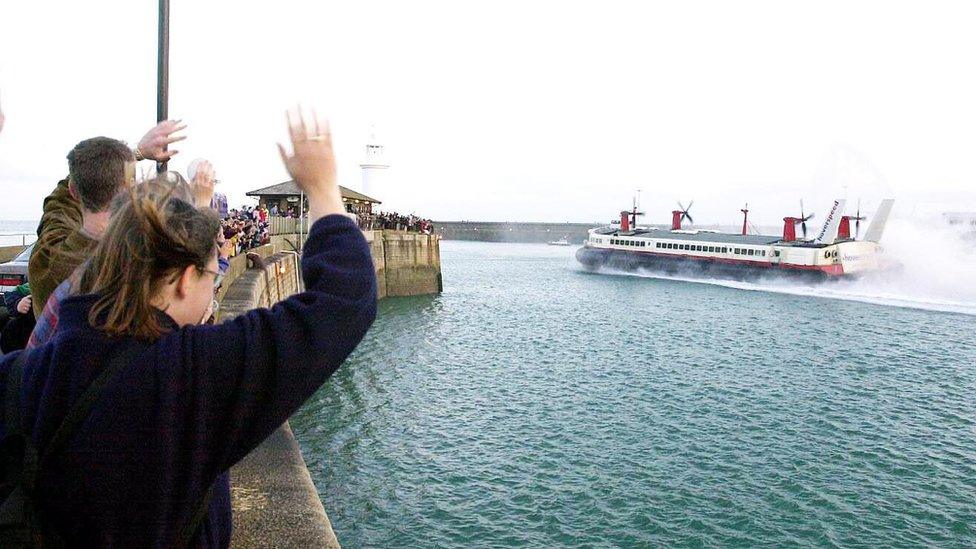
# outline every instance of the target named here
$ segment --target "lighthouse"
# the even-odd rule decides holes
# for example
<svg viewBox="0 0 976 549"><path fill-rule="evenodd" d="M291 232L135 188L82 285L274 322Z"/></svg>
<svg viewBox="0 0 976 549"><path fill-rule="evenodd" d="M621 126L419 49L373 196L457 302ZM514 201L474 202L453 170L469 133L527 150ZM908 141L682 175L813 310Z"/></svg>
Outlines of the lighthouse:
<svg viewBox="0 0 976 549"><path fill-rule="evenodd" d="M365 157L360 166L362 170L362 193L368 196L384 202L384 210L389 211L387 190L384 185L385 172L389 167L384 151L384 147L376 137L375 129L371 128L370 136L365 147Z"/></svg>

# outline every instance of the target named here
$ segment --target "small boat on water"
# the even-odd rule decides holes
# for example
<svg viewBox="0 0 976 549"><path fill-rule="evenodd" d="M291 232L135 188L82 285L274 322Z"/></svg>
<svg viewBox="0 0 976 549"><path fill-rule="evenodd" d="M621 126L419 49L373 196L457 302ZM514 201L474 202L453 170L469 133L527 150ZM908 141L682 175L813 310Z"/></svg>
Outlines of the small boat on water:
<svg viewBox="0 0 976 549"><path fill-rule="evenodd" d="M897 267L896 263L884 256L884 251L879 242L894 202L891 198L882 200L863 238L859 234L861 214L845 214L845 200L837 199L820 230L814 238L807 239L806 223L813 215L806 216L801 209L800 217L785 217L782 235L748 234L748 206L741 210L744 215L741 233L727 233L711 230L686 229L681 226L684 220L694 223L686 208L679 203L679 209L672 212L671 229L637 226L637 216L645 215L636 209L621 212L620 221L607 226L590 229L588 239L576 254L577 260L589 269L594 270L604 267L628 271L643 269L674 275L702 276L741 279L759 278L774 275L823 280L855 277L862 274ZM797 226L802 227L802 237L797 235Z"/></svg>
<svg viewBox="0 0 976 549"><path fill-rule="evenodd" d="M571 244L568 239L568 234L560 239L548 242L548 245L555 246L570 246Z"/></svg>

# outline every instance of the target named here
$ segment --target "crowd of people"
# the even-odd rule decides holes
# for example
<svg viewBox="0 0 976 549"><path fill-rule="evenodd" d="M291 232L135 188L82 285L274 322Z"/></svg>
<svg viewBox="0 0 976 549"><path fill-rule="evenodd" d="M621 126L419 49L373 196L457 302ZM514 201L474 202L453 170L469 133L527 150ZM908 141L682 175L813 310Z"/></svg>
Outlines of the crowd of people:
<svg viewBox="0 0 976 549"><path fill-rule="evenodd" d="M262 207L245 207L239 210L231 209L226 217L222 219L221 226L224 238L230 242L229 255L234 256L270 242L270 231L269 210Z"/></svg>
<svg viewBox="0 0 976 549"><path fill-rule="evenodd" d="M5 296L26 347L0 356L0 520L0 547L229 547L231 527L229 468L261 443L309 398L353 351L375 319L377 278L364 234L346 214L336 180L332 138L326 122L308 118L300 110L287 116L291 151L278 147L285 168L307 197L309 230L301 259L305 291L267 309L255 309L224 323L212 324L215 290L232 254L266 241L269 211L256 207L223 213L215 204L213 165L197 160L188 180L173 172L136 182L139 160L166 162L176 153L167 146L186 138L180 121L164 121L153 128L132 148L116 138L95 137L81 141L68 153L68 174L44 200L37 241L29 261L28 283ZM30 328L19 320L31 316Z"/></svg>
<svg viewBox="0 0 976 549"><path fill-rule="evenodd" d="M412 214L404 215L394 212L380 212L369 216L360 216L360 227L366 229L378 229L397 230L414 232L418 232L422 234L431 234L433 231L433 224L431 220L418 217Z"/></svg>

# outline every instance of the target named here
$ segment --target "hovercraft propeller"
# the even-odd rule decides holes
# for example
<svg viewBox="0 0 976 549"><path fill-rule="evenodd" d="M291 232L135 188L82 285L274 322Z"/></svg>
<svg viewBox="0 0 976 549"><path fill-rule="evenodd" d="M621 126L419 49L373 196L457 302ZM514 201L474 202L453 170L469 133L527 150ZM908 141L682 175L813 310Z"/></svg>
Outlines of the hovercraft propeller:
<svg viewBox="0 0 976 549"><path fill-rule="evenodd" d="M694 203L693 199L689 204L687 208L679 201L678 204L681 215L681 221L688 220L688 222L694 224L693 220L689 213L690 210Z"/></svg>
<svg viewBox="0 0 976 549"><path fill-rule="evenodd" d="M806 222L814 217L814 215L812 212L809 216L805 216L804 209L803 201L801 198L800 202L801 214L797 221L801 226L803 237L805 241L807 238L807 227Z"/></svg>

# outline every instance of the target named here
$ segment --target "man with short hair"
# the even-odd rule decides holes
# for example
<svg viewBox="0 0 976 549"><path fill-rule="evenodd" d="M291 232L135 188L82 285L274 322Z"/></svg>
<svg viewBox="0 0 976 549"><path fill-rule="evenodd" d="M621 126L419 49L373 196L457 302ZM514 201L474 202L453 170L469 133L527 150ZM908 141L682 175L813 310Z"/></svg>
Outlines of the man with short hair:
<svg viewBox="0 0 976 549"><path fill-rule="evenodd" d="M38 229L38 238L29 261L28 274L33 296L32 304L35 314L39 318L50 295L91 253L108 224L112 199L122 190L135 182L135 160L145 158L165 162L179 151L165 149L168 145L184 138L172 134L185 128L179 121L163 121L144 136L134 152L120 141L105 137L87 139L77 144L68 155L69 174L44 201L43 213Z"/></svg>

